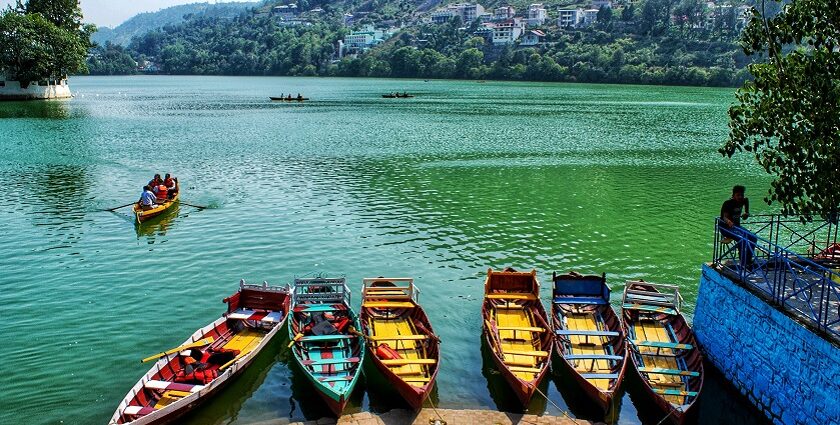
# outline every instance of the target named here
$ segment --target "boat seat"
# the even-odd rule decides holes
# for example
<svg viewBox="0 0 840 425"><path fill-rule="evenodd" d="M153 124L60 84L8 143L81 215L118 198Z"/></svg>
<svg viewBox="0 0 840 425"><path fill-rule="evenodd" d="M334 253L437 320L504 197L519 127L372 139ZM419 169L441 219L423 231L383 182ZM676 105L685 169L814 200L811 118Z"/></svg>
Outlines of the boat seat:
<svg viewBox="0 0 840 425"><path fill-rule="evenodd" d="M529 367L512 366L508 368L510 371L515 372L537 373L541 373L543 369L539 368Z"/></svg>
<svg viewBox="0 0 840 425"><path fill-rule="evenodd" d="M624 360L622 356L615 355L595 354L573 354L569 355L565 355L564 358L568 360L604 360L619 361Z"/></svg>
<svg viewBox="0 0 840 425"><path fill-rule="evenodd" d="M342 364L347 363L357 363L361 360L357 357L350 357L352 358L338 359L311 359L303 360L302 364L307 366L314 365Z"/></svg>
<svg viewBox="0 0 840 425"><path fill-rule="evenodd" d="M351 374L346 376L336 377L322 377L318 378L319 382L335 382L346 381L350 381L354 378Z"/></svg>
<svg viewBox="0 0 840 425"><path fill-rule="evenodd" d="M270 323L277 323L281 322L283 316L282 312L271 312L267 314L248 309L238 309L226 315L228 319L241 320L255 320Z"/></svg>
<svg viewBox="0 0 840 425"><path fill-rule="evenodd" d="M571 330L559 329L554 331L556 335L562 335L569 336L573 335L584 336L600 336L613 337L617 337L621 334L619 332L609 331L600 331L578 330Z"/></svg>
<svg viewBox="0 0 840 425"><path fill-rule="evenodd" d="M393 335L389 336L383 335L374 335L367 338L375 341L384 340L423 340L431 338L427 335Z"/></svg>
<svg viewBox="0 0 840 425"><path fill-rule="evenodd" d="M491 299L514 300L523 300L534 301L538 299L536 295L528 293L501 293L497 294L487 294L484 298Z"/></svg>
<svg viewBox="0 0 840 425"><path fill-rule="evenodd" d="M308 342L314 342L333 341L345 339L352 339L357 338L356 336L344 335L338 334L340 335L314 335L301 337L299 341Z"/></svg>
<svg viewBox="0 0 840 425"><path fill-rule="evenodd" d="M431 380L427 377L405 377L401 379L406 382L410 382L427 383Z"/></svg>
<svg viewBox="0 0 840 425"><path fill-rule="evenodd" d="M138 416L144 416L149 414L157 410L157 409L153 407L133 406L128 406L121 412L125 415Z"/></svg>
<svg viewBox="0 0 840 425"><path fill-rule="evenodd" d="M692 344L686 344L671 342L651 341L639 340L635 340L630 342L637 347L646 347L665 348L676 349L689 350L693 348ZM641 354L647 354L646 352Z"/></svg>
<svg viewBox="0 0 840 425"><path fill-rule="evenodd" d="M608 303L602 298L596 297L566 297L558 296L553 299L554 304L574 304L597 305L603 305Z"/></svg>
<svg viewBox="0 0 840 425"><path fill-rule="evenodd" d="M662 313L670 315L675 315L678 313L673 308L663 307L650 305L646 305L635 303L623 303L623 309L631 310L635 310L657 312Z"/></svg>
<svg viewBox="0 0 840 425"><path fill-rule="evenodd" d="M382 301L366 301L362 304L364 308L411 308L415 307L414 303L410 302L404 302Z"/></svg>
<svg viewBox="0 0 840 425"><path fill-rule="evenodd" d="M327 312L345 310L344 306L340 304L305 304L295 306L293 310L295 312Z"/></svg>
<svg viewBox="0 0 840 425"><path fill-rule="evenodd" d="M501 331L507 330L510 331L521 331L538 332L543 333L541 332L546 332L546 329L539 327L528 327L506 326L498 326L495 328Z"/></svg>
<svg viewBox="0 0 840 425"><path fill-rule="evenodd" d="M202 385L193 385L181 383L177 383L168 381L154 380L149 380L144 383L144 387L150 389L172 391L179 391L193 393L199 391L205 387Z"/></svg>
<svg viewBox="0 0 840 425"><path fill-rule="evenodd" d="M696 377L700 375L699 372L688 371L684 370L674 369L660 368L646 367L642 367L638 369L641 373L657 374L668 375L687 376Z"/></svg>
<svg viewBox="0 0 840 425"><path fill-rule="evenodd" d="M579 375L585 379L617 379L619 375L618 374L608 373L607 374L603 373L584 373Z"/></svg>
<svg viewBox="0 0 840 425"><path fill-rule="evenodd" d="M506 355L519 355L537 357L548 357L549 353L546 351L516 351L510 350L512 351L504 351L505 356Z"/></svg>
<svg viewBox="0 0 840 425"><path fill-rule="evenodd" d="M507 359L503 361L504 364L510 366L514 366L533 367L535 362L533 359L527 360L515 360Z"/></svg>
<svg viewBox="0 0 840 425"><path fill-rule="evenodd" d="M676 390L666 389L652 388L652 392L663 395L684 396L694 397L698 395L698 392L688 391Z"/></svg>
<svg viewBox="0 0 840 425"><path fill-rule="evenodd" d="M416 364L436 364L438 360L434 359L393 359L391 360L380 360L384 365L391 366L413 365Z"/></svg>

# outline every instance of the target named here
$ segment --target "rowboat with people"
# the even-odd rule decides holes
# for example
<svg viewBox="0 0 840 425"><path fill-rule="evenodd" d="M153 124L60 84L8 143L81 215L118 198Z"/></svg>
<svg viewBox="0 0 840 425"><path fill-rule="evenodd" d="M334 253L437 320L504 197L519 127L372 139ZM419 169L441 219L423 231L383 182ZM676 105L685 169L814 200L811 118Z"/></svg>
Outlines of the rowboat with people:
<svg viewBox="0 0 840 425"><path fill-rule="evenodd" d="M563 367L567 370L588 397L606 413L612 406L619 388L623 380L627 363L626 343L620 320L610 305L610 290L606 283L605 275L584 275L574 272L558 276L556 272L552 276L554 287L552 301L552 320L556 351L561 358Z"/></svg>
<svg viewBox="0 0 840 425"><path fill-rule="evenodd" d="M142 206L140 201L133 204L133 213L135 216L136 223L141 223L158 216L166 212L179 203L180 193L178 180L175 178L175 189L172 195L163 195L163 198L158 198L156 203L150 208Z"/></svg>
<svg viewBox="0 0 840 425"><path fill-rule="evenodd" d="M284 96L274 97L270 96L270 100L273 101L284 101L291 102L295 101L300 102L311 100L310 99L306 97L302 97L299 93L297 97L293 97L289 95L285 97Z"/></svg>
<svg viewBox="0 0 840 425"><path fill-rule="evenodd" d="M667 419L674 424L682 424L696 403L702 389L704 377L703 360L693 333L680 311L682 299L677 286L651 283L642 281L628 281L625 286L622 307L623 324L633 365L643 384L646 393L661 410Z"/></svg>
<svg viewBox="0 0 840 425"><path fill-rule="evenodd" d="M223 300L227 305L227 311L218 319L198 330L179 346L146 358L143 362L156 360L155 364L131 389L118 406L108 424L133 424L138 425L171 423L204 402L210 402L211 397L249 366L259 353L265 349L283 327L288 316L291 298L288 286L270 286L265 281L262 285L247 284L242 279L238 292Z"/></svg>
<svg viewBox="0 0 840 425"><path fill-rule="evenodd" d="M369 352L375 366L408 403L414 409L420 409L433 388L439 368L440 356L439 348L440 340L433 331L430 321L419 303L419 291L411 278L380 278L363 278L361 321Z"/></svg>
<svg viewBox="0 0 840 425"><path fill-rule="evenodd" d="M547 316L539 297L539 283L536 277L536 269L529 272L519 272L510 267L502 271L488 270L484 288L485 294L482 308L483 326L483 333L497 368L513 390L523 406L527 406L540 383L547 373L552 349L552 342Z"/></svg>
<svg viewBox="0 0 840 425"><path fill-rule="evenodd" d="M365 352L365 342L361 333L358 319L350 306L350 293L344 278L332 278L316 277L295 279L292 290L292 317L289 323L290 346L296 364L336 416L340 417L358 381Z"/></svg>

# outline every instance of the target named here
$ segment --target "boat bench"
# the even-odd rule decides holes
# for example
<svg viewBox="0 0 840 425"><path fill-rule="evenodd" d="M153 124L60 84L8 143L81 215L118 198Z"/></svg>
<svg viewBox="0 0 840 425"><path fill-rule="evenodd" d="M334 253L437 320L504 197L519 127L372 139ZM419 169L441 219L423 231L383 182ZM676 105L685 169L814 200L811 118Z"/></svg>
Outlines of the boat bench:
<svg viewBox="0 0 840 425"><path fill-rule="evenodd" d="M423 340L431 338L427 335L394 335L390 336L380 335L374 335L367 338L375 341L386 340L386 341L391 340Z"/></svg>
<svg viewBox="0 0 840 425"><path fill-rule="evenodd" d="M574 304L597 305L601 305L608 304L603 298L597 297L567 297L557 296L553 298L553 303L558 304Z"/></svg>
<svg viewBox="0 0 840 425"><path fill-rule="evenodd" d="M497 326L496 329L500 331L519 331L540 332L538 333L546 332L546 329L539 327L527 327L507 326Z"/></svg>
<svg viewBox="0 0 840 425"><path fill-rule="evenodd" d="M676 349L689 350L693 348L692 344L687 344L671 342L652 341L640 340L635 340L630 342L637 347L646 347L665 348Z"/></svg>
<svg viewBox="0 0 840 425"><path fill-rule="evenodd" d="M295 312L328 312L345 310L344 306L340 304L305 304L295 306L293 310Z"/></svg>
<svg viewBox="0 0 840 425"><path fill-rule="evenodd" d="M652 388L652 391L657 394L665 395L680 396L685 396L694 397L698 395L698 392L688 391L676 390L666 389Z"/></svg>
<svg viewBox="0 0 840 425"><path fill-rule="evenodd" d="M572 354L570 355L565 355L564 358L568 360L600 360L621 361L625 358L617 355L595 354Z"/></svg>
<svg viewBox="0 0 840 425"><path fill-rule="evenodd" d="M617 337L621 334L619 332L611 331L596 331L574 330L569 330L559 329L554 331L556 335L571 336L577 335L578 336L598 336L613 337Z"/></svg>
<svg viewBox="0 0 840 425"><path fill-rule="evenodd" d="M619 374L609 373L583 373L579 375L585 379L618 379Z"/></svg>
<svg viewBox="0 0 840 425"><path fill-rule="evenodd" d="M254 320L269 323L278 323L282 321L283 316L283 312L271 312L267 314L247 309L238 309L226 315L228 319L239 320Z"/></svg>
<svg viewBox="0 0 840 425"><path fill-rule="evenodd" d="M637 370L643 373L668 375L685 376L698 377L700 374L697 372L676 369L658 368L642 367Z"/></svg>
<svg viewBox="0 0 840 425"><path fill-rule="evenodd" d="M198 392L205 387L202 385L194 385L181 383L177 383L168 381L154 380L149 380L144 383L144 387L149 389L170 391L178 391L191 393Z"/></svg>
<svg viewBox="0 0 840 425"><path fill-rule="evenodd" d="M383 301L382 301L365 301L361 307L368 308L411 308L415 307L414 303L410 302Z"/></svg>
<svg viewBox="0 0 840 425"><path fill-rule="evenodd" d="M430 379L431 378L426 377L402 377L402 380L406 382L429 383Z"/></svg>
<svg viewBox="0 0 840 425"><path fill-rule="evenodd" d="M387 366L394 366L428 364L436 364L438 360L434 359L386 359L380 361Z"/></svg>
<svg viewBox="0 0 840 425"><path fill-rule="evenodd" d="M623 309L644 311L657 312L666 314L671 315L675 315L677 314L676 310L672 308L650 305L641 304L635 303L623 303Z"/></svg>
<svg viewBox="0 0 840 425"><path fill-rule="evenodd" d="M344 364L345 363L358 363L361 359L357 357L350 357L352 358L336 359L311 359L303 360L302 364L307 366L316 365Z"/></svg>
<svg viewBox="0 0 840 425"><path fill-rule="evenodd" d="M515 300L525 300L534 301L538 299L536 295L528 293L499 293L497 294L489 294L485 295L485 298L490 299Z"/></svg>
<svg viewBox="0 0 840 425"><path fill-rule="evenodd" d="M336 377L319 377L318 380L320 382L335 382L346 381L350 381L354 378L351 374L346 376Z"/></svg>
<svg viewBox="0 0 840 425"><path fill-rule="evenodd" d="M313 335L309 336L305 336L299 339L299 341L308 342L316 342L335 341L345 339L352 339L357 338L356 336L344 335Z"/></svg>
<svg viewBox="0 0 840 425"><path fill-rule="evenodd" d="M540 368L528 367L512 366L508 368L510 371L515 372L535 373L539 373L543 371L544 370Z"/></svg>
<svg viewBox="0 0 840 425"><path fill-rule="evenodd" d="M517 355L537 357L548 357L549 353L546 351L504 351L503 354L508 355Z"/></svg>

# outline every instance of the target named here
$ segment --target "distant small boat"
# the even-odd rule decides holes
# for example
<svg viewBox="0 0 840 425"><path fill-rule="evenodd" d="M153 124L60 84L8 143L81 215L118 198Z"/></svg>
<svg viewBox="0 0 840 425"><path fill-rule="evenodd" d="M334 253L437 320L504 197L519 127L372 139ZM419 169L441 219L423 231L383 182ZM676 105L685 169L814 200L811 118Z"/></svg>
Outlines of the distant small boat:
<svg viewBox="0 0 840 425"><path fill-rule="evenodd" d="M139 202L135 203L133 207L133 212L135 215L136 223L141 223L164 213L179 202L180 191L179 188L179 184L176 179L176 191L174 195L171 199L167 199L153 208L145 210L142 208Z"/></svg>
<svg viewBox="0 0 840 425"><path fill-rule="evenodd" d="M299 102L311 100L309 98L305 97L297 98L299 97L270 97L270 100L275 101L284 101L291 102L295 101Z"/></svg>
<svg viewBox="0 0 840 425"><path fill-rule="evenodd" d="M391 93L389 94L383 94L382 97L385 98L412 98L416 96L409 94L405 93L401 94L397 93Z"/></svg>
<svg viewBox="0 0 840 425"><path fill-rule="evenodd" d="M682 424L700 394L704 381L703 360L693 333L680 311L681 298L678 287L672 285L654 284L642 281L628 281L625 287L622 305L623 324L632 361L648 395L673 424Z"/></svg>
<svg viewBox="0 0 840 425"><path fill-rule="evenodd" d="M368 343L368 347L375 366L408 403L413 409L420 409L433 388L438 371L440 358L439 349L440 341L433 331L428 318L418 301L419 293L411 278L368 278L363 280L361 321Z"/></svg>
<svg viewBox="0 0 840 425"><path fill-rule="evenodd" d="M545 310L539 298L539 283L536 278L536 271L518 272L511 268L501 271L488 270L485 285L485 294L482 308L483 324L483 333L497 368L523 405L527 406L540 383L547 373L552 350L552 340Z"/></svg>
<svg viewBox="0 0 840 425"><path fill-rule="evenodd" d="M316 278L295 278L292 293L292 314L289 324L290 345L295 362L333 413L340 417L359 379L365 352L365 341L359 331L360 327L358 319L350 306L350 291L347 287L344 278Z"/></svg>
<svg viewBox="0 0 840 425"><path fill-rule="evenodd" d="M558 354L563 360L563 364L589 398L607 412L611 406L625 374L627 359L626 343L619 319L610 304L610 290L606 283L605 275L583 275L573 272L565 275L553 274L554 287L552 303L552 316L555 345Z"/></svg>
<svg viewBox="0 0 840 425"><path fill-rule="evenodd" d="M151 368L131 389L121 402L110 420L108 425L123 424L145 425L172 423L204 402L213 403L213 396L235 377L241 374L266 347L285 325L290 307L290 295L288 286L271 286L266 283L260 285L246 284L242 279L238 292L223 300L227 305L227 311L219 318L198 330L180 346L149 357L142 361L158 360ZM164 333L171 331L172 325L159 330ZM178 319L173 317L169 324L176 323Z"/></svg>

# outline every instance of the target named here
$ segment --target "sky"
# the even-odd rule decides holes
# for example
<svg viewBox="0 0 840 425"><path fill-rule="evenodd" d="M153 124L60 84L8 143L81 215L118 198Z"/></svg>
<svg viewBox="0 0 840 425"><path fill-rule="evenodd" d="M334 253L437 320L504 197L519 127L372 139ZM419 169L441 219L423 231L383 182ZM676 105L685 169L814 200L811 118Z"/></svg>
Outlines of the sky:
<svg viewBox="0 0 840 425"><path fill-rule="evenodd" d="M85 22L103 26L114 27L137 14L144 12L153 12L168 7L181 4L210 2L208 3L218 3L240 1L254 1L252 0L133 0L80 0ZM0 0L0 5L4 10L6 5L14 4L16 0Z"/></svg>

